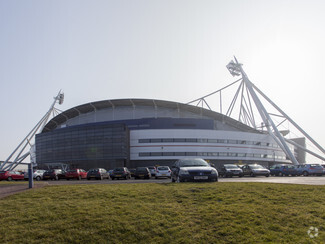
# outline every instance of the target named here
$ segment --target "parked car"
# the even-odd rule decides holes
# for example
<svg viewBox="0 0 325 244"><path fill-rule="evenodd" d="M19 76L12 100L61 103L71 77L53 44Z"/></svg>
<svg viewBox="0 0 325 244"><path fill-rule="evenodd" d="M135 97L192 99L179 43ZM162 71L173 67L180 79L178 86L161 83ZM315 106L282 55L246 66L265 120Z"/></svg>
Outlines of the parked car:
<svg viewBox="0 0 325 244"><path fill-rule="evenodd" d="M243 175L243 170L238 166L234 164L224 164L219 170L218 168L219 175L223 177L230 177L235 176L242 177Z"/></svg>
<svg viewBox="0 0 325 244"><path fill-rule="evenodd" d="M110 179L110 175L109 174L105 169L101 168L93 168L95 169L90 169L87 174L87 179L89 180L93 178L98 180L109 179Z"/></svg>
<svg viewBox="0 0 325 244"><path fill-rule="evenodd" d="M170 178L171 178L171 171L169 167L167 166L158 166L156 169L155 179L160 178L165 178L163 177Z"/></svg>
<svg viewBox="0 0 325 244"><path fill-rule="evenodd" d="M217 170L209 165L204 159L198 158L185 158L177 161L176 161L172 167L172 173L171 178L172 182L197 181L218 181L218 174Z"/></svg>
<svg viewBox="0 0 325 244"><path fill-rule="evenodd" d="M321 165L323 168L323 175L325 175L325 164L321 164Z"/></svg>
<svg viewBox="0 0 325 244"><path fill-rule="evenodd" d="M130 168L129 170L132 178L133 176L134 178L134 174L136 170L136 168Z"/></svg>
<svg viewBox="0 0 325 244"><path fill-rule="evenodd" d="M22 172L14 171L0 171L0 181L3 180L11 181L14 180L23 180L24 178L24 174Z"/></svg>
<svg viewBox="0 0 325 244"><path fill-rule="evenodd" d="M47 180L49 179L56 180L65 179L65 171L64 171L61 169L51 169L46 171L45 171L43 175L43 180Z"/></svg>
<svg viewBox="0 0 325 244"><path fill-rule="evenodd" d="M270 175L270 170L269 170L262 166L258 164L247 164L242 167L243 173L244 175L248 175L253 177L258 176L264 176L269 177Z"/></svg>
<svg viewBox="0 0 325 244"><path fill-rule="evenodd" d="M150 171L152 177L154 177L156 174L156 167L154 166L148 166L148 168Z"/></svg>
<svg viewBox="0 0 325 244"><path fill-rule="evenodd" d="M127 168L125 167L119 167L114 169L111 175L111 178L112 180L117 179L124 179L126 180L131 179L131 174Z"/></svg>
<svg viewBox="0 0 325 244"><path fill-rule="evenodd" d="M302 164L297 166L297 170L299 175L307 176L310 175L316 175L320 176L323 175L323 167L319 164Z"/></svg>
<svg viewBox="0 0 325 244"><path fill-rule="evenodd" d="M39 181L43 179L43 175L46 170L33 170L33 179L36 179L34 180ZM24 179L27 181L29 179L29 175L27 171L24 175Z"/></svg>
<svg viewBox="0 0 325 244"><path fill-rule="evenodd" d="M293 165L283 164L278 164L270 167L270 174L276 176L290 176L288 175L294 176L298 175L297 167Z"/></svg>
<svg viewBox="0 0 325 244"><path fill-rule="evenodd" d="M146 167L137 167L134 173L134 178L137 179L142 178L146 179L150 179L151 178L151 174L149 169Z"/></svg>
<svg viewBox="0 0 325 244"><path fill-rule="evenodd" d="M66 171L65 176L66 180L75 179L79 180L84 179L88 178L87 177L87 172L83 169L69 169L71 170L67 170L67 173Z"/></svg>

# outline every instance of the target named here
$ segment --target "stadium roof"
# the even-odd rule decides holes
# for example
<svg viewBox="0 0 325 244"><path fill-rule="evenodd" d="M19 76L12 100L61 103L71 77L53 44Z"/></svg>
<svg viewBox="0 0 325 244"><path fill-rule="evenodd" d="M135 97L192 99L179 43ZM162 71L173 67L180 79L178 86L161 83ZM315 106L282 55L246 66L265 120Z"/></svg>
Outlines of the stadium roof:
<svg viewBox="0 0 325 244"><path fill-rule="evenodd" d="M180 103L169 101L150 99L117 99L113 100L107 100L92 102L77 106L67 110L59 114L48 122L44 128L42 132L47 132L56 129L60 125L64 123L68 120L83 114L109 108L113 109L119 107L132 107L143 106L156 108L159 107L182 110L182 111L186 111L203 116L208 117L212 119L225 122L227 124L239 129L243 131L250 131L258 133L259 131L225 115L201 107Z"/></svg>

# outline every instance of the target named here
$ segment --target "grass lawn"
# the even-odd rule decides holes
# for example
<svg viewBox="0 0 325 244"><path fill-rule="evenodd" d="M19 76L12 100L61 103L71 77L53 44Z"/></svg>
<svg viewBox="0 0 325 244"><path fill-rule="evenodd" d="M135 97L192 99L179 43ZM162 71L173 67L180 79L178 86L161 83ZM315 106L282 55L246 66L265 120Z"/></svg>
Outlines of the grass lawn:
<svg viewBox="0 0 325 244"><path fill-rule="evenodd" d="M134 243L325 243L325 186L319 186L257 183L219 183L118 184L50 186L25 192L0 199L0 217L1 221L0 234L0 243ZM318 228L319 233L317 237L312 239L306 233L311 226Z"/></svg>

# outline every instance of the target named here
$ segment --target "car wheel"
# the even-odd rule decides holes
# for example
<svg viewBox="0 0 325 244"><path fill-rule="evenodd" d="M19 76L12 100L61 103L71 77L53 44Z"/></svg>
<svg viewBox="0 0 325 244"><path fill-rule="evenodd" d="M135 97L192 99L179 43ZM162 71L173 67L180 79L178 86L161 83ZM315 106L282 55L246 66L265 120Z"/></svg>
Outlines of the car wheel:
<svg viewBox="0 0 325 244"><path fill-rule="evenodd" d="M254 173L250 173L251 178L252 177L255 177L255 174Z"/></svg>
<svg viewBox="0 0 325 244"><path fill-rule="evenodd" d="M304 171L303 174L303 176L308 176L310 174L306 171Z"/></svg>
<svg viewBox="0 0 325 244"><path fill-rule="evenodd" d="M36 178L36 181L40 181L41 179L40 175L39 177L38 175Z"/></svg>
<svg viewBox="0 0 325 244"><path fill-rule="evenodd" d="M264 176L268 177L271 175L268 174Z"/></svg>
<svg viewBox="0 0 325 244"><path fill-rule="evenodd" d="M12 177L9 176L7 179L8 181L12 181Z"/></svg>

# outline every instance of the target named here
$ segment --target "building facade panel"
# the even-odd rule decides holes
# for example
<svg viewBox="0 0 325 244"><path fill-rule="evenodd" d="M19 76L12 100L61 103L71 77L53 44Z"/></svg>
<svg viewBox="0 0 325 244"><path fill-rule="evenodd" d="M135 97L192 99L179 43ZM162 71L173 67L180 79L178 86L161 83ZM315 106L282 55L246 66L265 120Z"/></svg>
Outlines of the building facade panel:
<svg viewBox="0 0 325 244"><path fill-rule="evenodd" d="M80 126L67 127L49 132L36 135L36 161L38 164L61 163L68 163L74 165L85 165L85 162L93 162L91 165L95 163L106 164L109 162L113 164L116 162L123 162L127 163L129 159L129 132L127 127L123 124L100 124L96 123L94 124L88 124ZM88 170L89 166L86 167Z"/></svg>

